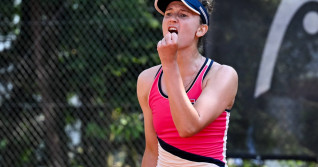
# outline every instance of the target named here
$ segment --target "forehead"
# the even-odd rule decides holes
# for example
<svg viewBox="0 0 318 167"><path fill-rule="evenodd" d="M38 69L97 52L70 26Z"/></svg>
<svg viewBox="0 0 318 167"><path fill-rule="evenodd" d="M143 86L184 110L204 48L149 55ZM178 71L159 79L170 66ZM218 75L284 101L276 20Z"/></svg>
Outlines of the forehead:
<svg viewBox="0 0 318 167"><path fill-rule="evenodd" d="M173 1L170 3L169 4L166 9L167 10L176 9L180 9L188 11L192 11L189 9L188 10L188 6L187 8L184 3L180 1Z"/></svg>

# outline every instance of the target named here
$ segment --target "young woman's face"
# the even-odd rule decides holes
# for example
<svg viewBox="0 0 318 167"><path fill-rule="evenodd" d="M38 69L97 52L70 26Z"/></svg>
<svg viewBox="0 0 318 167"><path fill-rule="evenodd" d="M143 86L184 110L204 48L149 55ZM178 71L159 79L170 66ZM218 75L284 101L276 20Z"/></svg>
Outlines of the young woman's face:
<svg viewBox="0 0 318 167"><path fill-rule="evenodd" d="M169 32L174 32L178 34L178 42L179 48L185 47L189 45L193 44L193 42L197 42L198 38L196 37L196 33L200 25L200 16L192 11L188 8L180 1L173 1L167 6L164 17L162 25L163 34L164 36Z"/></svg>

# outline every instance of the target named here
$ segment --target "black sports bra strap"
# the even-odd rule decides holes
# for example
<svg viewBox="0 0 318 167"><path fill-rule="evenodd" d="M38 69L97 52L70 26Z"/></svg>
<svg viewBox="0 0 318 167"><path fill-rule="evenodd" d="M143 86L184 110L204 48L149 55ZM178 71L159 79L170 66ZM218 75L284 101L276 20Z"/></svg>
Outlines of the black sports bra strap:
<svg viewBox="0 0 318 167"><path fill-rule="evenodd" d="M157 72L154 78L156 78L162 67L161 65Z"/></svg>

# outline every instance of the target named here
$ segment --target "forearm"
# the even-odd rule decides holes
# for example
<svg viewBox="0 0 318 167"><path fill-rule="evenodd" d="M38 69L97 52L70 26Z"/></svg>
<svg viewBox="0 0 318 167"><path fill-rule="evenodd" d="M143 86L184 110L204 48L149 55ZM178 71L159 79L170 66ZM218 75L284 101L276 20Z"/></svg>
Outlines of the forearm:
<svg viewBox="0 0 318 167"><path fill-rule="evenodd" d="M186 137L190 136L198 131L200 126L200 116L189 100L185 90L184 87L179 69L177 63L172 63L168 65L163 65L164 77L164 82L166 86L167 92L169 97L169 101L172 117L176 127L181 137Z"/></svg>
<svg viewBox="0 0 318 167"><path fill-rule="evenodd" d="M149 151L145 150L143 157L141 166L144 167L155 167L157 166L158 156L157 154L154 154Z"/></svg>

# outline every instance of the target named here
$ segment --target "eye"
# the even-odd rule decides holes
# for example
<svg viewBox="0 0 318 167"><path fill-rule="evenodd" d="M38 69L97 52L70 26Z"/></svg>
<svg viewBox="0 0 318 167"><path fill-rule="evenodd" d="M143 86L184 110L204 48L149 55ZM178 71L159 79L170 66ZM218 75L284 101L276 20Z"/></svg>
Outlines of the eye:
<svg viewBox="0 0 318 167"><path fill-rule="evenodd" d="M183 18L183 17L187 17L187 15L182 13L179 15L179 16Z"/></svg>
<svg viewBox="0 0 318 167"><path fill-rule="evenodd" d="M171 16L172 15L171 12L167 12L166 11L165 16Z"/></svg>

